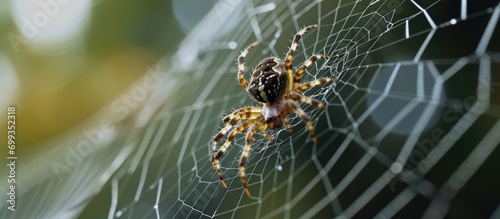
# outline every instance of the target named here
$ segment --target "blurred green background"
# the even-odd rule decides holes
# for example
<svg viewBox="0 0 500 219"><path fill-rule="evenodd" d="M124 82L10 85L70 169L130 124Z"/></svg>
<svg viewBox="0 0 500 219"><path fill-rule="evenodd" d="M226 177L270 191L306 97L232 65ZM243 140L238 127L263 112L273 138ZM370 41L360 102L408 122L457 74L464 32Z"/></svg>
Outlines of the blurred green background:
<svg viewBox="0 0 500 219"><path fill-rule="evenodd" d="M148 1L80 0L63 0L35 1L0 1L0 61L3 77L0 77L3 95L0 95L1 112L6 112L6 105L16 105L18 114L18 127L23 129L19 132L17 153L21 153L76 126L116 98L161 58L165 54L173 52L190 27L202 17L213 1L206 1L202 4L191 4L187 1L173 1L157 0ZM178 22L183 14L189 16L194 20ZM177 18L172 7L178 7L182 14ZM0 131L4 136L6 126L0 126Z"/></svg>

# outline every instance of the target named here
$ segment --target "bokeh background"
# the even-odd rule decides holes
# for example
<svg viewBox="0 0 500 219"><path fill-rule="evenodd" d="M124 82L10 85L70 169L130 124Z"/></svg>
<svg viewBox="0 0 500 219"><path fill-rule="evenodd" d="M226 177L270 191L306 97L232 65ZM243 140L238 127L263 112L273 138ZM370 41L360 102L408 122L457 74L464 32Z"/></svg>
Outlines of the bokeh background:
<svg viewBox="0 0 500 219"><path fill-rule="evenodd" d="M204 16L213 5L213 1L204 1L195 3L191 1L155 1L141 2L127 1L123 2L82 0L78 1L40 1L41 3L29 1L2 1L0 18L2 74L2 107L11 104L16 105L22 117L19 124L23 129L17 142L24 147L18 147L19 154L76 126L98 112L102 107L118 97L133 83L147 72L147 68L152 66L162 57L174 51L188 31Z"/></svg>
<svg viewBox="0 0 500 219"><path fill-rule="evenodd" d="M500 103L498 70L500 61L499 2L382 0L378 1L293 1L185 0L118 1L114 0L9 0L0 3L0 123L5 123L7 106L16 106L17 212L7 211L5 202L0 202L0 218L242 218L312 218L355 217L500 218L499 160ZM246 197L242 191L238 170L239 153L244 143L244 135L239 135L222 162L224 175L231 188L227 191L223 189L209 162L211 139L222 125L221 118L233 109L255 104L236 82L236 57L245 46L258 39L261 43L246 59L248 70L263 57L285 55L294 33L304 26L317 23L321 26L305 35L294 58L295 68L312 54L325 54L335 58L329 61L318 61L304 73L304 81L325 77L336 77L339 83L309 89L305 93L326 103L328 109L323 112L303 104L305 110L313 119L319 138L318 144L313 145L299 118L292 116L293 133L277 130L269 132L278 139L269 143L258 137L248 163L251 197ZM0 195L7 192L7 172L0 165ZM6 163L7 149L2 145L0 161ZM0 127L0 140L6 139L6 125Z"/></svg>
<svg viewBox="0 0 500 219"><path fill-rule="evenodd" d="M22 194L30 193L32 188L55 176L53 168L46 173L33 167L49 166L55 157L63 157L69 152L63 149L83 138L83 130L90 130L104 118L115 118L113 122L125 120L144 104L146 96L131 100L130 110L118 118L110 110L106 111L113 101L120 101L123 94L148 73L162 58L174 53L180 42L186 35L213 7L214 1L153 1L141 2L133 1L79 0L59 1L55 0L29 1L8 1L0 1L0 75L0 92L1 122L6 122L7 106L15 106L17 110L16 152L19 157L17 179L18 205L24 201L24 208L19 206L17 215L6 212L2 201L2 218L8 217L21 218L53 217L55 214L40 215L26 213L34 206L26 201L38 196L42 201L44 196L29 195L19 198ZM7 146L0 148L2 163L7 163ZM6 139L7 127L1 125L1 139ZM3 193L7 188L7 181L3 179L0 183ZM2 166L1 176L6 176L7 172ZM33 172L42 173L42 178L35 176ZM147 89L148 96L152 89Z"/></svg>

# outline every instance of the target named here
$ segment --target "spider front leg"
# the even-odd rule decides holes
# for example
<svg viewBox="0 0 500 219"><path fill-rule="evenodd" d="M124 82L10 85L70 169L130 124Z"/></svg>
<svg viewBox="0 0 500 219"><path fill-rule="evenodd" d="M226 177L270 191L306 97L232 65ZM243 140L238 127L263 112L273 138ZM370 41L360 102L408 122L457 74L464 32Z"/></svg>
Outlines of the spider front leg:
<svg viewBox="0 0 500 219"><path fill-rule="evenodd" d="M240 174L242 181L242 182L246 195L249 196L251 195L247 186L247 182L245 169L245 165L250 153L251 147L251 142L254 141L254 140L253 136L256 131L263 126L265 127L265 123L264 122L260 122L253 125L252 126L249 130L246 136L246 143L242 156L241 156L239 168L240 168Z"/></svg>
<svg viewBox="0 0 500 219"><path fill-rule="evenodd" d="M261 128L261 132L262 136L268 140L269 141L271 141L275 139L276 138L268 134L265 130L268 126L267 125L263 125Z"/></svg>
<svg viewBox="0 0 500 219"><path fill-rule="evenodd" d="M294 76L293 85L294 88L296 88L300 82L300 80L305 69L315 62L318 59L330 59L330 57L329 56L319 55L313 55L313 56L309 58L309 60L302 65L297 71Z"/></svg>
<svg viewBox="0 0 500 219"><path fill-rule="evenodd" d="M216 136L217 139L214 138L214 143L212 147L212 167L215 171L216 170L221 182L225 189L228 189L227 185L224 180L222 176L222 173L220 169L220 159L221 157L229 147L233 141L236 134L240 132L242 132L260 120L259 119L255 119L244 122L237 127L229 134L228 138L224 144L219 150L218 152L214 151L216 150L216 145L217 141L215 141L221 138L217 138L219 135Z"/></svg>
<svg viewBox="0 0 500 219"><path fill-rule="evenodd" d="M242 52L238 58L238 79L241 86L246 90L248 89L248 82L244 79L243 75L244 71L244 60L248 52L260 42L256 41L249 46Z"/></svg>
<svg viewBox="0 0 500 219"><path fill-rule="evenodd" d="M249 119L254 119L260 116L262 111L262 109L257 107L249 107L245 108L241 108L234 111L223 119L223 122L227 125L218 132L215 136L213 140L212 151L212 157L214 157L215 156L216 144L238 121Z"/></svg>
<svg viewBox="0 0 500 219"><path fill-rule="evenodd" d="M289 133L293 131L292 130L288 116L287 115L284 119L284 123L286 128Z"/></svg>
<svg viewBox="0 0 500 219"><path fill-rule="evenodd" d="M226 124L230 124L235 125L238 121L246 119L251 119L256 118L261 115L262 111L262 108L258 107L247 107L245 108L241 108L236 110L224 118L223 121Z"/></svg>
<svg viewBox="0 0 500 219"><path fill-rule="evenodd" d="M295 35L289 50L286 56L285 63L288 79L288 89L289 91L293 89L293 69L292 62L291 60L298 45L298 43L303 35L309 30L315 28L319 27L316 23L315 25L311 25L306 27L302 29Z"/></svg>
<svg viewBox="0 0 500 219"><path fill-rule="evenodd" d="M314 127L309 117L300 107L295 101L288 101L287 104L288 111L293 112L294 112L305 122L308 129L312 137L313 142L316 144L317 142L317 140Z"/></svg>

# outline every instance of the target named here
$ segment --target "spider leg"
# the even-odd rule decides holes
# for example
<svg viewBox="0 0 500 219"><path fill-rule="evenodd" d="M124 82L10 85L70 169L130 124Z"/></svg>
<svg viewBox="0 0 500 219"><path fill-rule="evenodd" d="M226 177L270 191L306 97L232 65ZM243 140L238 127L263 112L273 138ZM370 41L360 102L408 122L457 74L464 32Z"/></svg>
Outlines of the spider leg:
<svg viewBox="0 0 500 219"><path fill-rule="evenodd" d="M234 126L231 124L227 124L225 127L220 130L218 134L214 137L212 147L212 160L215 157L216 153L216 146L218 141Z"/></svg>
<svg viewBox="0 0 500 219"><path fill-rule="evenodd" d="M313 55L313 56L309 58L309 60L304 63L296 72L294 76L293 85L294 88L296 88L300 82L300 80L305 69L315 62L318 59L330 59L330 57L329 56L319 55Z"/></svg>
<svg viewBox="0 0 500 219"><path fill-rule="evenodd" d="M289 97L294 100L304 102L317 107L323 110L325 109L325 105L320 101L313 98L303 96L302 94L293 91L289 93Z"/></svg>
<svg viewBox="0 0 500 219"><path fill-rule="evenodd" d="M315 132L314 127L309 117L300 107L295 101L288 101L287 103L287 107L293 111L305 122L308 129L312 137L314 143L316 144L317 142L317 140Z"/></svg>
<svg viewBox="0 0 500 219"><path fill-rule="evenodd" d="M275 137L269 135L265 130L267 128L267 124L263 125L260 129L261 129L261 133L263 137L264 137L269 141L271 141L275 139Z"/></svg>
<svg viewBox="0 0 500 219"><path fill-rule="evenodd" d="M288 116L284 118L284 123L286 128L289 133L292 131Z"/></svg>
<svg viewBox="0 0 500 219"><path fill-rule="evenodd" d="M220 159L221 157L229 147L233 141L236 134L243 131L254 124L260 120L258 119L254 119L245 122L241 124L237 127L229 134L228 138L224 144L219 150L217 153L215 152L216 146L216 142L214 139L214 143L212 147L212 168L217 171L217 173L223 186L227 189L229 189L228 188L222 176L222 173L220 169ZM216 137L217 138L218 134Z"/></svg>
<svg viewBox="0 0 500 219"><path fill-rule="evenodd" d="M249 130L246 136L246 145L245 145L243 153L241 157L239 166L240 170L240 174L245 192L247 196L250 196L250 192L247 186L247 182L245 170L245 165L250 153L251 146L251 142L254 141L253 135L258 129L264 126L265 128L265 123L261 121L261 122L252 125L252 126Z"/></svg>
<svg viewBox="0 0 500 219"><path fill-rule="evenodd" d="M326 83L332 83L330 82L336 83L337 81L336 79L332 78L319 78L319 79L309 82L305 83L300 85L293 90L296 92L300 92L308 88L312 87Z"/></svg>
<svg viewBox="0 0 500 219"><path fill-rule="evenodd" d="M247 119L254 119L261 115L262 108L252 107L248 107L246 108L241 108L236 110L232 113L224 118L223 120L226 125L226 126L219 131L215 136L213 140L212 151L212 157L214 157L216 152L216 145L219 140L239 121ZM244 129L243 131L240 132L244 132Z"/></svg>
<svg viewBox="0 0 500 219"><path fill-rule="evenodd" d="M241 86L246 90L248 89L248 82L244 79L243 75L244 71L244 60L248 52L260 42L256 41L250 45L239 55L238 60L238 79Z"/></svg>
<svg viewBox="0 0 500 219"><path fill-rule="evenodd" d="M222 121L226 124L230 124L234 125L235 124L240 120L248 119L252 119L258 117L262 112L262 108L258 107L247 107L245 108L241 108L236 110L230 114L226 116Z"/></svg>
<svg viewBox="0 0 500 219"><path fill-rule="evenodd" d="M306 27L302 29L295 35L289 50L286 56L285 62L285 66L287 71L288 83L288 89L286 90L291 91L293 88L293 79L294 81L293 73L293 69L292 62L291 60L298 45L298 43L303 35L309 30L315 28L319 27L316 23L315 25L311 25Z"/></svg>

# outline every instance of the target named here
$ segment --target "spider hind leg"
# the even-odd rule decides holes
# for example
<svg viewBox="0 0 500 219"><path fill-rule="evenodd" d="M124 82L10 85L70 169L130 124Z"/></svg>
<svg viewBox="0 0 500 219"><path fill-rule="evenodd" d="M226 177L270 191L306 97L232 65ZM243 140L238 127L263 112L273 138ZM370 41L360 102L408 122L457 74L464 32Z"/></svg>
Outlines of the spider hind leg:
<svg viewBox="0 0 500 219"><path fill-rule="evenodd" d="M243 76L244 72L244 60L248 52L260 42L256 41L249 46L242 52L238 58L238 79L241 86L246 90L248 89L248 83L244 78Z"/></svg>
<svg viewBox="0 0 500 219"><path fill-rule="evenodd" d="M310 57L309 60L304 63L296 72L294 76L293 84L293 88L296 88L300 82L302 75L306 68L310 66L312 64L318 59L330 59L330 57L329 56L319 55L314 55Z"/></svg>
<svg viewBox="0 0 500 219"><path fill-rule="evenodd" d="M293 88L293 81L294 79L292 62L291 60L295 52L299 42L302 36L309 30L315 28L316 28L320 25L314 24L316 25L311 25L306 27L302 29L295 35L289 50L286 56L285 61L285 65L288 78L288 91L292 90Z"/></svg>
<svg viewBox="0 0 500 219"><path fill-rule="evenodd" d="M326 78L320 78L316 80L301 84L294 88L295 93L296 92L300 92L309 88L312 87L320 85L327 83L335 83L338 81L334 78L328 78L324 77Z"/></svg>

